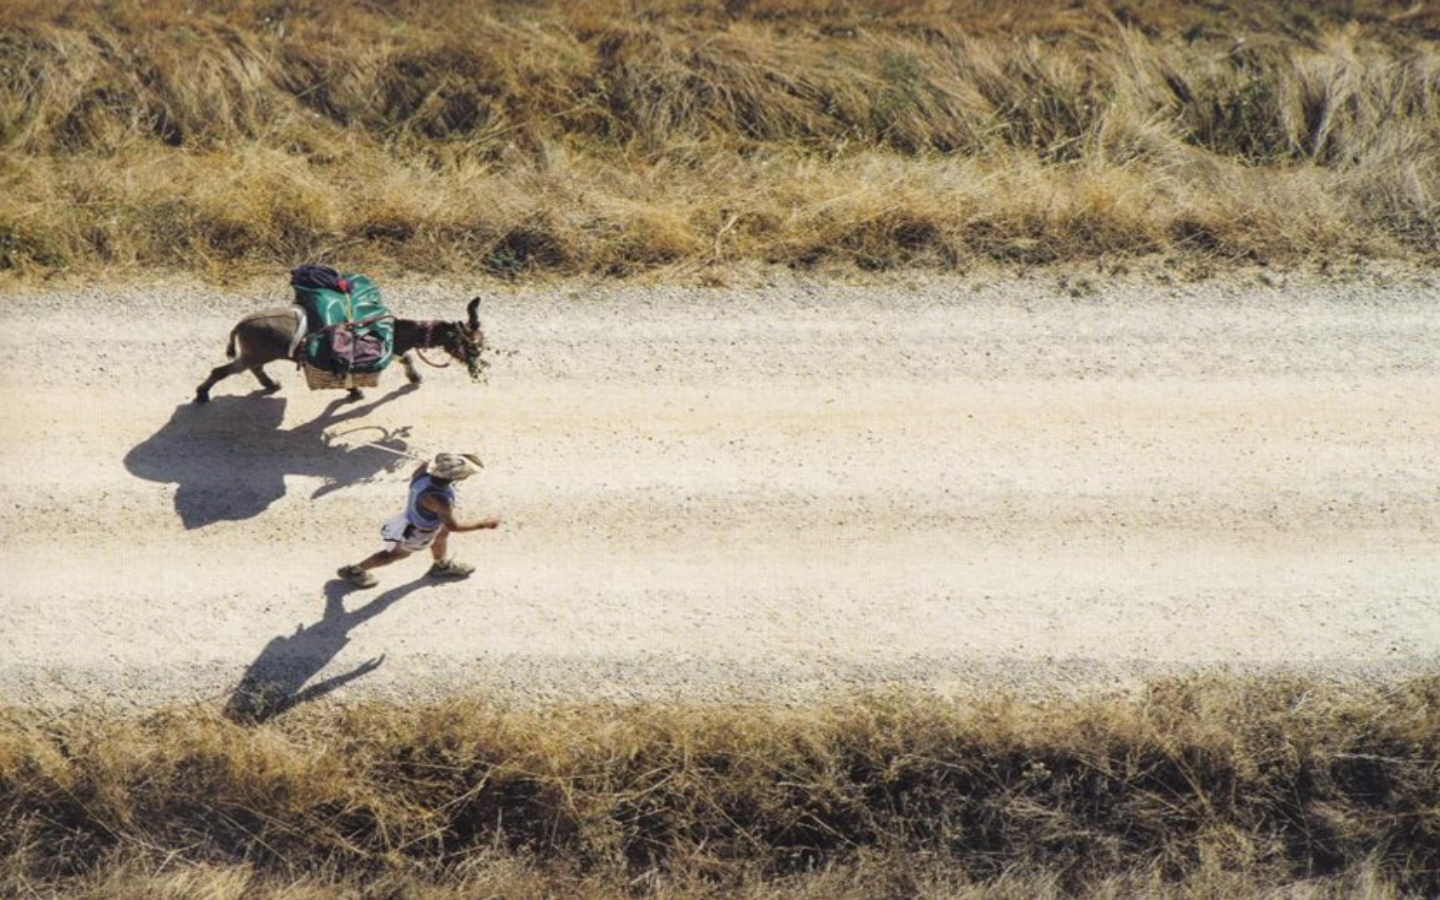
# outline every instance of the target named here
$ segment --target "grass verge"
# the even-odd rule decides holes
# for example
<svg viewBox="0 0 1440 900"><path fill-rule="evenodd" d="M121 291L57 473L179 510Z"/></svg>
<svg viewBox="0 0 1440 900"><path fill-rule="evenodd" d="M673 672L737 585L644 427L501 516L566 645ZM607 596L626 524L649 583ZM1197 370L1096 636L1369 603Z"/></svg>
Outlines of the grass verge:
<svg viewBox="0 0 1440 900"><path fill-rule="evenodd" d="M1440 681L1432 676L1381 689L1296 680L1193 677L1159 681L1133 696L1038 700L1004 696L962 703L900 692L805 708L694 706L574 707L501 711L471 699L412 708L377 703L304 709L260 726L242 726L200 707L134 715L6 713L0 726L0 892L111 896L543 895L629 896L1223 896L1303 887L1306 896L1433 896L1440 891Z"/></svg>
<svg viewBox="0 0 1440 900"><path fill-rule="evenodd" d="M184 269L212 273L320 259L355 267L523 276L698 271L757 262L793 266L963 269L981 262L1032 264L1167 253L1223 262L1367 257L1436 259L1440 231L1440 13L1429 6L1370 0L1331 4L1134 2L1122 8L1057 0L1018 5L990 0L893 0L889 2L605 0L585 4L230 0L198 8L181 0L15 0L0 11L0 276L27 278L66 272Z"/></svg>

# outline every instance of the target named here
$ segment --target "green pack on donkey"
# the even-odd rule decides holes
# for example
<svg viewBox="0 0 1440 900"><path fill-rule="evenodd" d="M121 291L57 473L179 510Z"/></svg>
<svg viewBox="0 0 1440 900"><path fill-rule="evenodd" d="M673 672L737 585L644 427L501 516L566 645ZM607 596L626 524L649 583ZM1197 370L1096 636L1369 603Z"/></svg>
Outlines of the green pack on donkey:
<svg viewBox="0 0 1440 900"><path fill-rule="evenodd" d="M341 274L329 266L305 265L292 270L291 281L297 303L307 318L298 352L310 389L352 388L376 386L381 371L391 362L394 354L394 317L384 303L379 289L369 277L361 274Z"/></svg>
<svg viewBox="0 0 1440 900"><path fill-rule="evenodd" d="M365 275L342 275L333 268L306 264L290 272L296 301L292 306L268 308L246 316L231 330L225 353L231 361L215 368L196 389L195 403L207 403L210 389L220 380L248 369L258 380L264 393L273 393L281 387L264 370L264 365L280 359L292 360L305 370L310 389L348 389L352 398L362 397L360 387L377 385L380 374L395 358L399 360L410 383L419 384L422 380L411 354L439 369L450 363L432 363L420 351L437 348L465 366L473 380L480 380L488 363L482 356L486 344L478 316L479 297L472 298L466 306L464 321L416 320L397 317L387 308L375 283Z"/></svg>

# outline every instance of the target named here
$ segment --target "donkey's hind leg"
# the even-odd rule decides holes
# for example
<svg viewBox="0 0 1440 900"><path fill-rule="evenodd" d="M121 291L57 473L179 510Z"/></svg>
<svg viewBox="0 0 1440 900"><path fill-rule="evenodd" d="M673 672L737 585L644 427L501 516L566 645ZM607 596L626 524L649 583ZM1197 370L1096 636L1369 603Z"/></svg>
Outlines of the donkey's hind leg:
<svg viewBox="0 0 1440 900"><path fill-rule="evenodd" d="M422 377L414 363L409 352L400 355L399 359L404 370L408 383L414 385L418 385L423 381Z"/></svg>
<svg viewBox="0 0 1440 900"><path fill-rule="evenodd" d="M241 360L237 359L229 363L214 368L207 379L197 387L194 402L199 403L209 402L209 389L218 381L237 373L249 367Z"/></svg>
<svg viewBox="0 0 1440 900"><path fill-rule="evenodd" d="M270 394L280 390L280 385L271 378L264 370L262 365L249 366L250 370L261 383L264 393Z"/></svg>

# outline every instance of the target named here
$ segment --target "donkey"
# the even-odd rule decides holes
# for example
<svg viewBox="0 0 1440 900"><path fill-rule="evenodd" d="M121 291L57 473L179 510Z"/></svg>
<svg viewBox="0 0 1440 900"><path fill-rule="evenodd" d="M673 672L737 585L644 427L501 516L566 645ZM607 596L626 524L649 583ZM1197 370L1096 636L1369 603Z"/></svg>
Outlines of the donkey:
<svg viewBox="0 0 1440 900"><path fill-rule="evenodd" d="M267 395L281 388L264 370L266 363L291 358L291 349L296 343L298 323L295 311L290 308L270 308L246 316L231 331L225 353L232 361L213 369L207 379L196 388L195 403L208 403L210 388L222 379L248 369L255 375ZM409 382L417 385L423 380L411 358L411 350L441 348L452 358L465 364L473 380L479 380L487 363L481 356L486 344L478 316L479 297L474 297L467 305L467 321L425 321L395 318L393 354L399 358ZM352 386L349 399L359 399L364 394Z"/></svg>

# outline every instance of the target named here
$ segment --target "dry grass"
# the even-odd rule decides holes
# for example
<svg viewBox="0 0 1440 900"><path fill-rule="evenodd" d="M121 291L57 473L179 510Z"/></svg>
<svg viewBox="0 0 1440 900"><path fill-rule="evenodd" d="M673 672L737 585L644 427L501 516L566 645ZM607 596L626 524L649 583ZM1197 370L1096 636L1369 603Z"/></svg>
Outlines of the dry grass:
<svg viewBox="0 0 1440 900"><path fill-rule="evenodd" d="M348 891L375 896L723 896L1224 897L1270 891L1297 897L1433 896L1440 891L1440 682L1432 677L1381 690L1285 680L1191 679L1156 682L1139 696L1041 701L1001 697L968 704L897 693L804 709L647 706L501 711L464 699L415 709L379 704L299 711L263 725L245 727L200 707L134 716L8 714L0 728L0 894L58 892L71 896L327 897Z"/></svg>
<svg viewBox="0 0 1440 900"><path fill-rule="evenodd" d="M15 274L178 267L210 272L328 258L352 266L516 275L698 270L740 262L963 268L979 260L1030 263L1160 253L1228 260L1435 256L1440 190L1440 10L1391 2L1195 4L1164 0L1110 6L973 0L887 2L608 0L586 4L393 0L384 3L239 0L197 6L181 0L13 0L0 10L0 270Z"/></svg>

